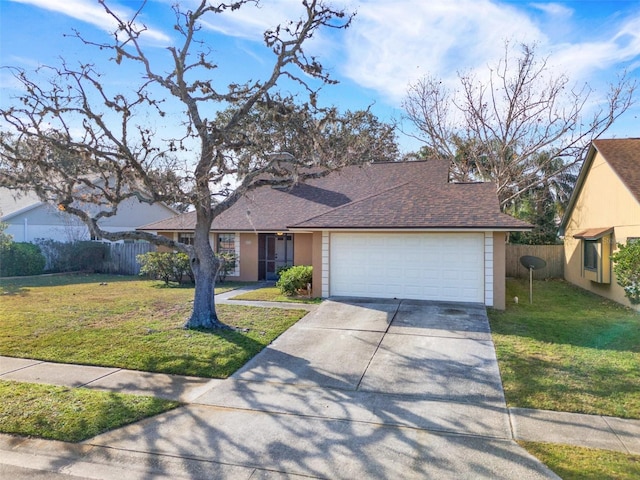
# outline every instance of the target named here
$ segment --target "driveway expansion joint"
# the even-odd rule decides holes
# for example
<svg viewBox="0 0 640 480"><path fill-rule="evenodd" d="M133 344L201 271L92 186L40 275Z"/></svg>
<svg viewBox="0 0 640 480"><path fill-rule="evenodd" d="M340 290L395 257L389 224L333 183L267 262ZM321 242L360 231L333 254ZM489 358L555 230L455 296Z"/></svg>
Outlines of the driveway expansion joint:
<svg viewBox="0 0 640 480"><path fill-rule="evenodd" d="M359 391L362 382L367 372L383 341L395 319L400 309L400 305L403 303L401 299L397 304L394 312L391 318L388 322L386 328L381 336L379 341L367 364L360 377L356 385L355 390Z"/></svg>

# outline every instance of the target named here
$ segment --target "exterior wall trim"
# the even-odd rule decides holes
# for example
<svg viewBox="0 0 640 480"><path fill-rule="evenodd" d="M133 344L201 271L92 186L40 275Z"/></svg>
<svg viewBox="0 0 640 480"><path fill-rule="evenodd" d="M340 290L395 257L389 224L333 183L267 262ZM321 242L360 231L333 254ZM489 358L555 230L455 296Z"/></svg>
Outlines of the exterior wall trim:
<svg viewBox="0 0 640 480"><path fill-rule="evenodd" d="M493 286L494 276L494 263L493 252L494 248L493 241L493 233L488 231L484 233L484 289L485 305L491 307L494 305L494 290Z"/></svg>
<svg viewBox="0 0 640 480"><path fill-rule="evenodd" d="M329 248L329 231L322 231L322 262L321 266L322 276L322 297L324 298L329 297L330 293L329 288L329 257L330 253Z"/></svg>

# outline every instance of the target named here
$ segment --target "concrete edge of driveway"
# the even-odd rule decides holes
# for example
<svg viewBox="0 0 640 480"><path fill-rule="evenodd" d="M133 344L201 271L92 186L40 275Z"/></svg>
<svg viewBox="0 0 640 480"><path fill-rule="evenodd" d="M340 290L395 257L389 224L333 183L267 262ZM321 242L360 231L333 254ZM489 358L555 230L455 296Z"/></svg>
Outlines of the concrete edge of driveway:
<svg viewBox="0 0 640 480"><path fill-rule="evenodd" d="M626 419L596 415L518 408L510 407L509 412L513 436L515 440L571 445L599 449L616 451L628 454L640 455L640 420Z"/></svg>
<svg viewBox="0 0 640 480"><path fill-rule="evenodd" d="M0 477L21 480L36 478L63 480L74 478L143 480L164 480L206 478L232 478L242 480L248 480L252 478L267 478L272 472L254 467L225 464L204 459L125 450L97 445L77 444L57 441L18 437L0 433ZM285 478L303 478L296 475L290 475ZM35 475L39 471L43 476Z"/></svg>

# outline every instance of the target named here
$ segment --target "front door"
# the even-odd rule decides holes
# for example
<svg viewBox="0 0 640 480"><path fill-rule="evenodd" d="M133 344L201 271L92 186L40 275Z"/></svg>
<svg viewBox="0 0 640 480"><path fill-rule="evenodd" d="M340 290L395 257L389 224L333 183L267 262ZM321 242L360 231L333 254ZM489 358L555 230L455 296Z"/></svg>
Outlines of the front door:
<svg viewBox="0 0 640 480"><path fill-rule="evenodd" d="M287 265L293 265L293 236L290 234L260 234L259 245L260 253L259 280L278 280L277 272L279 268Z"/></svg>

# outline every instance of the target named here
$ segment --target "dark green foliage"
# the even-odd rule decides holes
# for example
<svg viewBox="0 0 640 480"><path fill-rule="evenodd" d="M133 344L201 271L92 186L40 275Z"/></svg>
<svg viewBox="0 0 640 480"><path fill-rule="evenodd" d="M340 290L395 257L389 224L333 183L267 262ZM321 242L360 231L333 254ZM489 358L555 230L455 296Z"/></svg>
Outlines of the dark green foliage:
<svg viewBox="0 0 640 480"><path fill-rule="evenodd" d="M141 266L140 275L146 275L152 278L163 280L167 286L171 280L180 284L186 274L193 278L188 255L184 253L170 252L149 252L149 253L138 255L137 260Z"/></svg>
<svg viewBox="0 0 640 480"><path fill-rule="evenodd" d="M280 288L281 292L286 295L295 295L299 289L307 289L307 285L312 283L312 278L313 266L295 266L280 272L280 277L276 285L276 286Z"/></svg>
<svg viewBox="0 0 640 480"><path fill-rule="evenodd" d="M640 304L640 241L629 242L627 245L618 244L619 250L613 254L611 258L614 263L613 269L616 276L617 283L625 290L625 294L632 304Z"/></svg>
<svg viewBox="0 0 640 480"><path fill-rule="evenodd" d="M37 245L29 243L9 243L0 247L0 276L13 276L36 275L41 274L44 269L46 261Z"/></svg>
<svg viewBox="0 0 640 480"><path fill-rule="evenodd" d="M280 279L281 274L286 271L292 268L294 266L292 265L281 265L283 266L278 266L276 269L276 274Z"/></svg>
<svg viewBox="0 0 640 480"><path fill-rule="evenodd" d="M47 271L59 273L62 272L101 272L104 262L108 259L109 253L109 248L107 244L101 242L87 241L61 242L49 239L38 239L37 242L48 261Z"/></svg>

